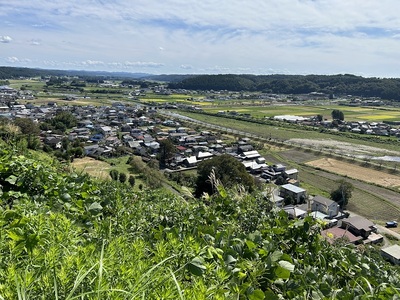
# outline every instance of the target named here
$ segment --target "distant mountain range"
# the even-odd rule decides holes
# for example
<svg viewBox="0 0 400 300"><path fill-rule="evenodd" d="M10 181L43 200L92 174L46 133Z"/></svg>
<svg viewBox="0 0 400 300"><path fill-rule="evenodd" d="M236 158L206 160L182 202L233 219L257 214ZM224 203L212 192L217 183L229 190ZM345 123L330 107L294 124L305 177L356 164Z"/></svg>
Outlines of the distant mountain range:
<svg viewBox="0 0 400 300"><path fill-rule="evenodd" d="M99 77L113 79L125 79L129 78L134 79L139 79L160 81L171 82L179 82L186 78L194 76L192 75L157 75L146 73L117 72L97 71L75 70L56 70L33 68L12 67L0 66L0 80L11 79L15 79L23 77L52 76L68 76L91 77Z"/></svg>
<svg viewBox="0 0 400 300"><path fill-rule="evenodd" d="M152 74L142 73L116 72L95 71L73 70L56 70L33 68L11 67L0 66L0 79L13 79L23 77L49 76L97 76L113 78L139 78L146 77Z"/></svg>

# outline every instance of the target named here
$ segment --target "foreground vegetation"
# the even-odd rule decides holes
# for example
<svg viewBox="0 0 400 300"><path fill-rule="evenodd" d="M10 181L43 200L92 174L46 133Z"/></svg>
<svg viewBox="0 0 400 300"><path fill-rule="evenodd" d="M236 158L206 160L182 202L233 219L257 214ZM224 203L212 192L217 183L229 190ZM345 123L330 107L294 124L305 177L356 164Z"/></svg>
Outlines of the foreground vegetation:
<svg viewBox="0 0 400 300"><path fill-rule="evenodd" d="M82 174L70 173L69 169L50 161L40 162L27 152L23 152L3 146L0 155L0 181L1 187L0 230L0 298L5 299L239 299L384 299L400 297L398 268L383 261L376 249L368 246L357 248L340 243L333 246L324 241L319 234L320 226L309 217L303 220L289 221L285 213L274 211L265 199L257 195L249 195L237 187L227 191L215 181L218 193L211 197L196 198L175 196L160 190L149 189L135 192L126 185L111 180L101 181Z"/></svg>

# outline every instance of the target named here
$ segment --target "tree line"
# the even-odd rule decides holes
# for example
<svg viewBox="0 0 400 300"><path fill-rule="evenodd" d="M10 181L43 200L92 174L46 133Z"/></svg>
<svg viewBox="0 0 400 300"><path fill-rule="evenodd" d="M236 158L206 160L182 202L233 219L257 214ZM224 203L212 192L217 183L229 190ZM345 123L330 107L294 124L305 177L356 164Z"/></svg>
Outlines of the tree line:
<svg viewBox="0 0 400 300"><path fill-rule="evenodd" d="M227 74L225 75L201 75L187 78L177 83L169 83L170 88L178 88L194 90L218 90L241 91L257 91L269 93L286 94L304 94L314 92L324 93L328 95L349 95L361 97L377 97L390 100L400 100L400 78L367 78L350 74L328 75L239 75Z"/></svg>

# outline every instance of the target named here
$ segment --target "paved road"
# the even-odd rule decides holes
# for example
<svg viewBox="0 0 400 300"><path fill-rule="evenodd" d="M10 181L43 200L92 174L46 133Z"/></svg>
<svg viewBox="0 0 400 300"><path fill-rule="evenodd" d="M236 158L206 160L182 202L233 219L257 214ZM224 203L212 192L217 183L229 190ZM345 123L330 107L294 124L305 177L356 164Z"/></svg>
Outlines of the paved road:
<svg viewBox="0 0 400 300"><path fill-rule="evenodd" d="M376 225L378 229L379 233L383 233L393 236L399 240L400 242L400 234L390 229L380 225Z"/></svg>

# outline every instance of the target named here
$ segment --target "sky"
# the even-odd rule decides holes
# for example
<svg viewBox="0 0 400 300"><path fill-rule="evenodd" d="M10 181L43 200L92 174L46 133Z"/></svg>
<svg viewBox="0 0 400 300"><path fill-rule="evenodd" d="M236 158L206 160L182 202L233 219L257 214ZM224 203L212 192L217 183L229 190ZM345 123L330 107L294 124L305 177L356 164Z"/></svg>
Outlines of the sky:
<svg viewBox="0 0 400 300"><path fill-rule="evenodd" d="M121 71L126 72L158 74L352 74L368 77L400 77L400 1L396 0L213 0L22 0L0 0L0 66L9 66L67 70Z"/></svg>

